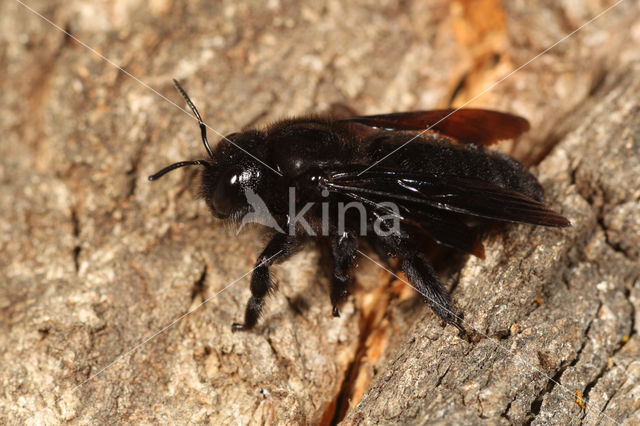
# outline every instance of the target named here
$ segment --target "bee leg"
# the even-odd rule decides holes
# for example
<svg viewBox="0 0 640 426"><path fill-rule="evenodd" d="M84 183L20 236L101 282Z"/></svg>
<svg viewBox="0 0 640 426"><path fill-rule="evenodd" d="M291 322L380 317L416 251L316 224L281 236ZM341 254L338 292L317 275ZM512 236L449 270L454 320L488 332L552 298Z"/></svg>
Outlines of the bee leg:
<svg viewBox="0 0 640 426"><path fill-rule="evenodd" d="M269 242L257 260L251 279L250 287L252 295L247 304L245 312L245 319L243 324L237 323L232 324L232 331L245 330L249 330L254 327L259 318L264 305L264 299L269 292L273 289L273 282L269 272L269 268L274 262L284 260L294 253L297 245L295 238L285 234L277 233Z"/></svg>
<svg viewBox="0 0 640 426"><path fill-rule="evenodd" d="M330 295L332 306L332 312L334 317L339 317L339 311L338 306L345 300L349 293L347 288L349 280L349 271L354 260L357 249L357 238L353 233L345 232L332 238L333 269L333 275L331 284Z"/></svg>
<svg viewBox="0 0 640 426"><path fill-rule="evenodd" d="M394 269L395 265L390 261L394 256L393 252L390 252L385 244L381 243L379 239L375 238L369 238L368 242L370 246L373 251L378 257L381 264L388 269Z"/></svg>
<svg viewBox="0 0 640 426"><path fill-rule="evenodd" d="M460 317L455 314L448 292L443 286L436 273L423 254L419 252L409 252L404 257L401 268L417 291L421 294L425 302L433 310L445 321L458 329L461 336L466 335L466 331L459 322Z"/></svg>

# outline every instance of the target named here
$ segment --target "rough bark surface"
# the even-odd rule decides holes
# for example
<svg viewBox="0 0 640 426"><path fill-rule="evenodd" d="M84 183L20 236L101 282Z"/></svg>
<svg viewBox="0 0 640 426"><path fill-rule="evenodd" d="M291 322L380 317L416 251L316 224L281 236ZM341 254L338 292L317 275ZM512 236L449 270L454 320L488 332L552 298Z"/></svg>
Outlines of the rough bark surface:
<svg viewBox="0 0 640 426"><path fill-rule="evenodd" d="M240 320L248 294L248 274L264 243L256 229L239 232L211 217L197 195L197 171L184 169L150 185L145 177L170 162L203 156L198 129L171 84L172 77L182 81L209 125L223 134L288 116L327 109L335 101L367 113L460 106L614 3L610 1L409 1L241 2L197 2L117 0L110 3L31 1L26 4L72 35L68 36L12 0L0 3L0 128L2 132L0 171L0 422L5 423L232 423L459 424L637 424L640 420L640 107L640 10L636 2L626 0L475 100L471 104L519 113L531 121L533 130L516 142L502 143L499 148L536 167L551 206L571 219L573 227L561 230L511 226L486 238L486 260L456 257L439 268L467 325L477 332L471 343L458 338L453 327L444 327L404 283L362 256L358 261L352 295L338 319L331 316L328 292L329 276L320 248L311 246L275 270L280 284L255 332L231 334L230 323ZM126 73L95 55L98 51Z"/></svg>

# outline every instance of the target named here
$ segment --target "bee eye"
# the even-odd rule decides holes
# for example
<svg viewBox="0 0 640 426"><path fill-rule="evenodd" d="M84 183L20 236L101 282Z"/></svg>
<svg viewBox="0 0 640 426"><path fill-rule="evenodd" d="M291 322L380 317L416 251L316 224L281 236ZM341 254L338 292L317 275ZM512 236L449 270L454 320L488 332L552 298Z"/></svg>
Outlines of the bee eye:
<svg viewBox="0 0 640 426"><path fill-rule="evenodd" d="M240 173L235 170L230 170L222 175L219 179L216 185L213 196L213 207L217 213L224 217L228 217L232 212L234 206L237 200L241 195L241 180Z"/></svg>
<svg viewBox="0 0 640 426"><path fill-rule="evenodd" d="M208 204L215 216L222 218L227 218L240 211L248 205L247 196L246 192L251 191L255 192L260 184L262 176L261 172L258 168L246 166L240 167L232 167L224 171L218 175L208 177L203 174L203 183L208 182L215 182L214 186L204 185L204 193Z"/></svg>

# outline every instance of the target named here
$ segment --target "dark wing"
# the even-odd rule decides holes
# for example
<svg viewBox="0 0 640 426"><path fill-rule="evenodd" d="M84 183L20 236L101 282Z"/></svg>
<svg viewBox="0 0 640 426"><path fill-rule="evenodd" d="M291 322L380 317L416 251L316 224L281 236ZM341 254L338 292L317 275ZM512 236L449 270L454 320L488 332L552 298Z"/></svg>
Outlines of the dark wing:
<svg viewBox="0 0 640 426"><path fill-rule="evenodd" d="M431 130L456 139L462 142L470 142L480 145L489 145L503 139L512 139L529 130L529 124L527 120L521 117L506 113L488 110L487 109L453 109L407 112L356 117L343 120L342 121L354 122L377 128L388 130L405 130L414 131Z"/></svg>
<svg viewBox="0 0 640 426"><path fill-rule="evenodd" d="M556 227L570 226L570 222L563 216L547 208L544 204L513 190L506 189L481 180L454 176L440 176L431 174L379 168L359 174L365 168L353 167L348 171L334 171L322 184L331 192L338 193L365 203L374 208L379 208L380 203L393 202L398 208L404 222L422 229L438 242L479 256L482 248L477 246L474 233L464 222L464 218L469 216L501 221ZM382 213L389 209L381 208Z"/></svg>
<svg viewBox="0 0 640 426"><path fill-rule="evenodd" d="M478 233L458 218L456 213L436 210L426 206L420 206L420 208L410 207L401 203L396 204L399 214L381 203L390 199L370 194L361 195L343 186L339 188L333 183L326 186L330 191L344 195L371 207L375 215L379 217L386 216L395 216L406 224L424 232L436 241L442 244L479 257L484 259L484 248L478 237Z"/></svg>
<svg viewBox="0 0 640 426"><path fill-rule="evenodd" d="M484 247L480 239L478 230L469 226L459 217L455 213L439 211L427 208L406 210L403 215L407 219L408 224L418 228L423 231L440 244L457 249L466 253L472 254L480 258L485 258Z"/></svg>

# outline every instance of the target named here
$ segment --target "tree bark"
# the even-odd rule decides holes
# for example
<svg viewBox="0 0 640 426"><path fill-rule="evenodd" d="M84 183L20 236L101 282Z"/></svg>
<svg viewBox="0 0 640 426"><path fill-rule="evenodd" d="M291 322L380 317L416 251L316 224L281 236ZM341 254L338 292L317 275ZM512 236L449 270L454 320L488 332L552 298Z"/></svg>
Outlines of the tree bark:
<svg viewBox="0 0 640 426"><path fill-rule="evenodd" d="M3 423L338 423L634 424L639 418L640 190L640 106L640 10L634 2L622 2L536 60L527 61L615 3L460 1L320 2L304 5L288 0L265 2L191 2L118 0L110 3L32 1L27 5L71 34L64 34L17 2L0 3L1 106L0 219L2 284L0 290L0 418ZM533 129L516 142L503 142L497 147L534 167L547 192L547 203L571 219L573 227L560 230L511 225L486 237L486 259L454 257L437 265L467 326L476 332L469 342L441 323L403 282L374 263L380 260L368 251L358 259L352 294L338 318L332 318L328 290L330 277L321 248L311 245L275 270L279 284L257 329L249 333L231 333L230 323L241 320L248 293L248 275L265 243L256 229L237 230L213 218L198 197L197 169L181 169L152 184L145 177L173 161L204 157L196 122L172 87L171 78L179 79L209 125L224 134L289 116L325 110L338 101L366 114L464 105L500 109L528 117Z"/></svg>

